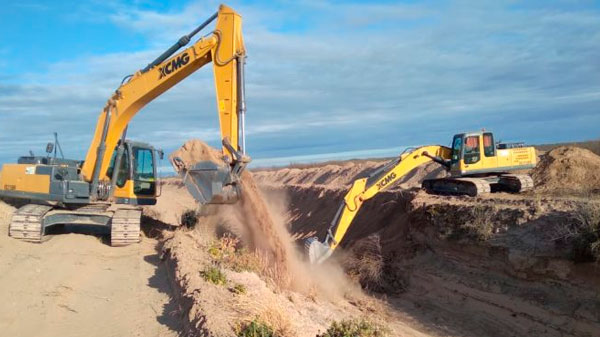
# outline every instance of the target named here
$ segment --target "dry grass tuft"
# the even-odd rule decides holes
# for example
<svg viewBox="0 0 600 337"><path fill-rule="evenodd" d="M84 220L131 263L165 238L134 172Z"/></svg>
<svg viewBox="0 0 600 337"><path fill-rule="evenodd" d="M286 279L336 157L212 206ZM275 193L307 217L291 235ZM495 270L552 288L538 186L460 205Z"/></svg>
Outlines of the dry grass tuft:
<svg viewBox="0 0 600 337"><path fill-rule="evenodd" d="M591 262L595 261L600 263L600 202L588 200L590 201L578 205L572 212L570 221L566 223L557 224L553 229L551 240L556 244L562 245L568 248L568 258L575 262Z"/></svg>
<svg viewBox="0 0 600 337"><path fill-rule="evenodd" d="M385 281L383 277L383 271L385 264L381 250L379 236L373 235L361 241L352 249L352 254L346 256L343 263L346 271L352 278L357 279L364 289L376 291L382 291L385 287Z"/></svg>
<svg viewBox="0 0 600 337"><path fill-rule="evenodd" d="M252 324L252 322L258 322L270 328L274 337L295 337L296 333L293 328L291 321L285 310L279 302L277 297L266 296L261 298L256 298L251 296L239 297L237 305L237 309L240 314L248 317L242 320L239 325L241 331Z"/></svg>
<svg viewBox="0 0 600 337"><path fill-rule="evenodd" d="M465 222L460 228L464 234L468 237L475 239L479 241L486 241L490 239L494 233L494 224L492 219L494 212L487 207L479 205L476 205L470 209L470 217L469 221Z"/></svg>
<svg viewBox="0 0 600 337"><path fill-rule="evenodd" d="M254 272L258 272L262 270L262 263L259 255L255 252L251 252L242 247L238 238L230 234L225 234L220 238L212 241L208 248L208 252L214 262L227 268L237 272L247 271Z"/></svg>
<svg viewBox="0 0 600 337"><path fill-rule="evenodd" d="M571 259L577 262L591 262L593 261L600 262L600 203L588 202L578 207L573 216L577 223L575 230L571 233L573 237L573 242L570 254Z"/></svg>

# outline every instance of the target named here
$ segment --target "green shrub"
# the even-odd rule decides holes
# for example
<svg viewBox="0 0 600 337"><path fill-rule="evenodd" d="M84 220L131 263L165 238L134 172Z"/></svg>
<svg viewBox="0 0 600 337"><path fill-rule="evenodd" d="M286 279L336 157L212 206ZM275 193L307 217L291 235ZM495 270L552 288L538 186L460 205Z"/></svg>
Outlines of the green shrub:
<svg viewBox="0 0 600 337"><path fill-rule="evenodd" d="M249 323L244 326L238 333L238 337L273 337L275 336L272 328L266 324L256 319Z"/></svg>
<svg viewBox="0 0 600 337"><path fill-rule="evenodd" d="M204 279L216 285L224 285L228 282L227 281L225 274L218 268L213 266L211 266L204 269L201 273Z"/></svg>
<svg viewBox="0 0 600 337"><path fill-rule="evenodd" d="M320 337L387 337L390 333L389 329L365 319L353 319L351 320L334 321L324 334L318 336Z"/></svg>

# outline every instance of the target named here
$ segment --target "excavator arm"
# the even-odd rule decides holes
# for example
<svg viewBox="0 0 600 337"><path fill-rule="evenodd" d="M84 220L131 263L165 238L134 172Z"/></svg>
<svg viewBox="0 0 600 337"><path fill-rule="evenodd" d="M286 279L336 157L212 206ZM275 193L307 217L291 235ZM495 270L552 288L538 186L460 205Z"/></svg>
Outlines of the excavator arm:
<svg viewBox="0 0 600 337"><path fill-rule="evenodd" d="M385 165L372 173L368 177L355 180L342 201L328 231L324 242L319 242L317 238L311 238L307 240L306 244L309 254L309 258L312 263L321 263L331 256L331 255L341 242L361 207L366 200L370 199L380 192L386 189L414 169L430 161L434 161L446 166L451 156L451 149L443 146L424 146L402 154Z"/></svg>
<svg viewBox="0 0 600 337"><path fill-rule="evenodd" d="M105 196L98 195L98 184L112 179L106 173L112 156L120 139L125 139L127 127L132 118L148 103L208 63L213 62L214 77L221 136L223 143L223 152L231 164L231 171L235 167L238 174L249 160L245 155L244 128L245 105L244 100L244 64L246 53L241 28L241 16L228 7L221 5L218 11L205 22L189 34L182 37L179 41L146 67L132 75L119 87L108 101L98 119L93 138L80 172L83 179L91 183L92 189L92 196L102 200ZM217 20L215 30L210 34L201 38L191 46L176 54L177 50L187 45L193 36L215 19Z"/></svg>

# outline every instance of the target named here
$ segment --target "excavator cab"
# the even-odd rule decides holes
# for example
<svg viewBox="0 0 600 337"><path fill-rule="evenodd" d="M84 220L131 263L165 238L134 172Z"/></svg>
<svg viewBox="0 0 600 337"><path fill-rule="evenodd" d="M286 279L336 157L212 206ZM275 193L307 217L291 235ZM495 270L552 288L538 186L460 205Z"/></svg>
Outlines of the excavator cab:
<svg viewBox="0 0 600 337"><path fill-rule="evenodd" d="M450 170L453 176L461 176L470 171L475 171L497 166L496 148L493 133L488 131L474 132L457 134L453 137L452 146L452 152L450 162Z"/></svg>
<svg viewBox="0 0 600 337"><path fill-rule="evenodd" d="M119 144L112 157L106 175L112 178L113 196L118 204L151 205L156 204L156 197L158 193L157 158L161 156L162 151L155 149L148 144L126 140L123 144ZM118 167L117 171L114 167Z"/></svg>

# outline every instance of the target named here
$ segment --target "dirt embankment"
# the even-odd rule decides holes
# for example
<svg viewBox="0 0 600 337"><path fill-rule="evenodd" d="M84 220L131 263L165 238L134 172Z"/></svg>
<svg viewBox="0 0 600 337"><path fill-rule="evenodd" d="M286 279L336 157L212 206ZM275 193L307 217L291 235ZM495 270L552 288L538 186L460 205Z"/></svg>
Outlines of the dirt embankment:
<svg viewBox="0 0 600 337"><path fill-rule="evenodd" d="M240 201L232 205L214 205L202 206L198 213L198 223L190 229L183 228L174 232L164 245L164 258L171 271L171 279L179 295L186 333L195 336L237 336L241 330L253 322L264 322L273 328L277 336L297 337L312 337L326 330L333 320L366 317L375 322L392 321L389 325L394 335L423 336L418 324L406 319L379 301L364 294L358 285L351 282L339 267L334 265L312 266L304 259L294 243L287 226L289 219L286 200L277 193L267 195L258 189L250 173L246 171L241 176L242 193ZM198 141L190 141L172 155L181 158L182 167L188 167L200 160L210 160L223 164L213 150ZM178 188L177 184L165 184L164 189ZM163 213L159 206L151 212Z"/></svg>
<svg viewBox="0 0 600 337"><path fill-rule="evenodd" d="M594 336L600 329L600 271L595 263L576 258L583 218L593 219L600 207L599 200L580 197L590 192L589 186L593 185L597 156L582 152L578 149L567 148L550 151L533 173L536 178L537 192L525 195L497 194L475 198L430 196L421 191L396 188L379 194L364 204L342 244L344 251L336 257L344 261L346 272L360 281L363 287L387 295L393 308L425 324L432 334L476 336ZM256 180L270 193L281 193L289 197L291 230L297 237L317 235L322 239L350 181L374 167L356 167L352 163L336 167L327 166L307 170L283 169L279 172L260 171L255 173ZM562 182L571 184L573 197L562 192Z"/></svg>

